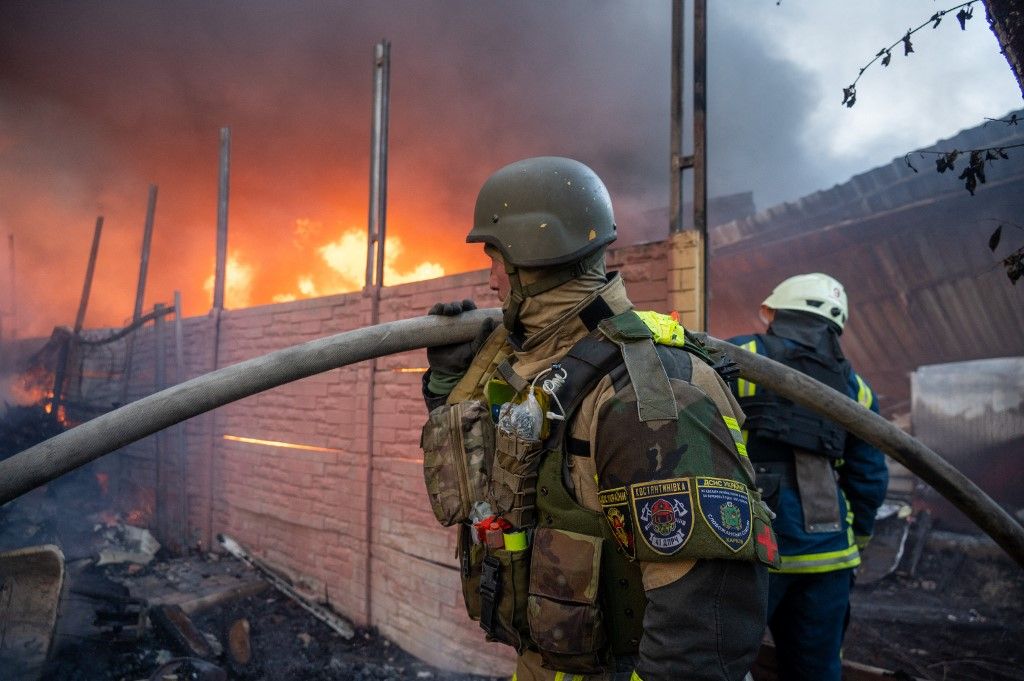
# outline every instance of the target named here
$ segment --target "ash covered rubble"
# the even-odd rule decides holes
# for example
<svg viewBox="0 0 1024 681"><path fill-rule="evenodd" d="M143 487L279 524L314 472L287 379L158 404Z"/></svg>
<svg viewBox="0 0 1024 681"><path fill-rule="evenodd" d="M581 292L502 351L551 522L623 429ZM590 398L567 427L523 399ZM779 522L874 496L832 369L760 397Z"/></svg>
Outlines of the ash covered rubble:
<svg viewBox="0 0 1024 681"><path fill-rule="evenodd" d="M194 551L185 556L171 557L146 527L153 515L153 499L138 491L123 491L115 501L109 493L109 474L96 461L0 507L0 671L0 678L33 681L38 679L136 681L317 679L485 681L483 677L447 673L416 660L373 630L356 629L297 588L287 592L292 581L253 558L249 564L230 555ZM8 408L0 418L0 460L58 433L65 428L40 405ZM9 612L27 589L37 592L27 614ZM16 629L30 618L39 627L26 640ZM310 611L318 612L331 626L317 619ZM53 610L47 625L43 612Z"/></svg>

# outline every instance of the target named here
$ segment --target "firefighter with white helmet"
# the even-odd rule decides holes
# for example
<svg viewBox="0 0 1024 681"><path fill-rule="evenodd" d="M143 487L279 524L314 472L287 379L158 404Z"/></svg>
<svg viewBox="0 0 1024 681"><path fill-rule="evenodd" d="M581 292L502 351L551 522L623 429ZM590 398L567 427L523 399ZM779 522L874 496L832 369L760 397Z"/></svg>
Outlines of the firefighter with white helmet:
<svg viewBox="0 0 1024 681"><path fill-rule="evenodd" d="M838 681L841 677L841 647L849 614L849 595L860 554L871 535L876 512L884 497L889 477L883 453L815 412L741 378L732 388L746 416L745 431L747 451L757 474L757 487L776 514L773 524L778 539L782 565L771 572L768 623L776 646L780 677L789 681ZM761 318L768 326L766 333L733 337L730 342L752 352L762 354L813 377L877 413L879 404L869 385L849 366L839 341L850 315L844 285L825 273L809 273L791 277L778 284L761 305Z"/></svg>

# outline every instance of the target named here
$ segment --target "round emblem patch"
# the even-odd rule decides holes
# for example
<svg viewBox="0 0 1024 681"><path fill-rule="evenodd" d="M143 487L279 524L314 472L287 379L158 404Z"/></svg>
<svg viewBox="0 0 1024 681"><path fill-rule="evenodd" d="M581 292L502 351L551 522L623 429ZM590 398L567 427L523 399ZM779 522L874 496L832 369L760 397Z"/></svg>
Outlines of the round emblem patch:
<svg viewBox="0 0 1024 681"><path fill-rule="evenodd" d="M693 506L689 482L686 478L631 485L631 493L632 505L642 538L649 548L662 555L673 555L682 548L690 537L693 525Z"/></svg>

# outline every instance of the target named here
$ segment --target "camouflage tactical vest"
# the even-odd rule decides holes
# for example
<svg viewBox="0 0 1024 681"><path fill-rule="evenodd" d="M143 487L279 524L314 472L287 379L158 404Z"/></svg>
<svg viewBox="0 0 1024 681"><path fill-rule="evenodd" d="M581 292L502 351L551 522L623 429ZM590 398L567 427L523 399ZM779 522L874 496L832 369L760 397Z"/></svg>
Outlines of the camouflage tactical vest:
<svg viewBox="0 0 1024 681"><path fill-rule="evenodd" d="M480 621L490 639L540 651L547 666L579 675L604 670L611 656L635 653L640 641L646 599L638 561L720 558L774 562L763 548L775 545L766 511L752 483L753 472L741 449L738 424L729 425L706 396L699 403L690 398L701 391L679 392L692 372L691 357L711 364L701 345L677 326L670 335L676 348L655 344L649 321L632 312L603 320L593 332L576 343L559 363L567 378L555 392L566 416L541 440L508 442L489 418L467 423L451 414L483 414L484 387L509 357L501 326L481 350L469 372L449 398L449 404L434 411L423 435L428 490L438 519L444 524L460 523L459 548L463 593L470 616ZM573 440L568 426L581 403L605 376L610 376L616 394L602 410L602 420L624 423L621 439L635 437L638 426L677 429L697 421L727 440L730 448L692 443L692 452L678 462L671 479L643 481L620 475L622 486L600 490L601 512L579 505L564 484L563 466L567 457L599 455L602 444ZM438 499L464 492L487 495L504 515L502 504L520 504L510 516L533 528L529 550L509 551L474 542L464 512L471 504L448 502L440 514ZM494 447L489 454L468 451L453 458L471 461L472 482L440 484L429 474L436 461L428 449L443 439L442 449L458 450L467 439L472 447ZM770 537L763 545L756 541L758 533ZM482 481L489 464L491 481ZM449 436L437 435L447 426Z"/></svg>

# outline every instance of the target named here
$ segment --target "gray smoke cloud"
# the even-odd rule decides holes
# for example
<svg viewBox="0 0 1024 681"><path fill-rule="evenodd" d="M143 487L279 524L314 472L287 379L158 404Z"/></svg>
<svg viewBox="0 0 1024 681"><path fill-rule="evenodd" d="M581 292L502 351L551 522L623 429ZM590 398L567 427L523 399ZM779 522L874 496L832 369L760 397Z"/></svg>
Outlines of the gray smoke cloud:
<svg viewBox="0 0 1024 681"><path fill-rule="evenodd" d="M91 311L108 323L129 308L148 182L160 184L149 301L167 298L172 288L186 288L186 311L203 311L198 286L212 266L217 134L220 125L232 126L232 244L254 251L285 240L295 218L365 224L372 45L383 36L392 41L389 209L394 217L390 230L408 244L406 257L444 257L448 240L457 249L467 228L476 191L490 171L519 158L542 154L569 155L592 165L606 181L615 201L622 242L663 238L667 232L671 6L668 1L628 3L586 0L511 3L484 0L324 2L90 1L71 3L42 0L0 5L0 184L0 227L18 235L25 310L43 311L50 325L73 317L80 285L47 286L58 262L63 283L80 281L96 212L108 214ZM753 191L759 208L820 185L820 168L800 150L799 133L810 94L801 71L768 55L771 36L738 23L721 3L710 3L709 100L710 189L713 194ZM301 257L282 248L263 271L283 273Z"/></svg>

